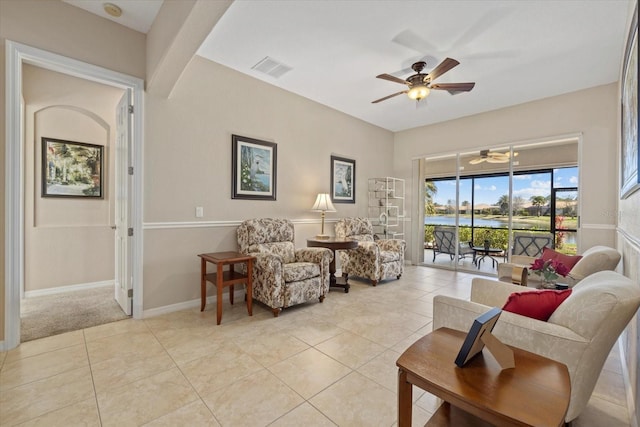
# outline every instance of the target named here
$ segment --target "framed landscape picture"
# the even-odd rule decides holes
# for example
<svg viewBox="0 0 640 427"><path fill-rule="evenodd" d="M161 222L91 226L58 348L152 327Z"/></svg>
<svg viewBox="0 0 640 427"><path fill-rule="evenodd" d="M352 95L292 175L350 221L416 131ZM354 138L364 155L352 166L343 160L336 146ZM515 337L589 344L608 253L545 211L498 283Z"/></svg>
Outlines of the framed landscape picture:
<svg viewBox="0 0 640 427"><path fill-rule="evenodd" d="M640 164L638 133L638 50L637 42L638 34L638 8L637 3L628 37L623 65L621 100L622 107L621 140L621 181L620 194L621 198L626 198L640 188L640 178L638 172Z"/></svg>
<svg viewBox="0 0 640 427"><path fill-rule="evenodd" d="M236 135L232 135L232 199L276 200L277 145L274 143Z"/></svg>
<svg viewBox="0 0 640 427"><path fill-rule="evenodd" d="M335 156L331 156L331 198L333 203L355 203L355 181L356 177L355 170L355 160Z"/></svg>
<svg viewBox="0 0 640 427"><path fill-rule="evenodd" d="M42 170L41 185L42 197L98 198L103 198L103 146L85 143L42 137Z"/></svg>

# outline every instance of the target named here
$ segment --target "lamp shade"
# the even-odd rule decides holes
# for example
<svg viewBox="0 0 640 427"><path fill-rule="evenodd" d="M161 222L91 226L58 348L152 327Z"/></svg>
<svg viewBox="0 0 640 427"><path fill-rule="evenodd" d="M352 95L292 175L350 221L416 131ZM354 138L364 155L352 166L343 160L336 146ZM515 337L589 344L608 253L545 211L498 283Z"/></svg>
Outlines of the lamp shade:
<svg viewBox="0 0 640 427"><path fill-rule="evenodd" d="M337 212L331 201L329 193L319 193L313 206L311 210L313 211L328 212Z"/></svg>

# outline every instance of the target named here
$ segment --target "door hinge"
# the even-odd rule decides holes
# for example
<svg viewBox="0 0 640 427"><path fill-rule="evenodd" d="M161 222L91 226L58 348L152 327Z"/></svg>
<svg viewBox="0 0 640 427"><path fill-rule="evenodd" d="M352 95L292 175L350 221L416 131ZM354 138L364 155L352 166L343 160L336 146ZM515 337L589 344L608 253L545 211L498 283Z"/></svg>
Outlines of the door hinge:
<svg viewBox="0 0 640 427"><path fill-rule="evenodd" d="M135 113L134 112L134 107L133 105L129 105L128 108L128 112L131 114Z"/></svg>
<svg viewBox="0 0 640 427"><path fill-rule="evenodd" d="M134 170L133 166L129 166L128 169L128 173L129 175L133 175L134 174Z"/></svg>
<svg viewBox="0 0 640 427"><path fill-rule="evenodd" d="M127 293L127 297L130 298L134 297L133 296L133 289L128 289Z"/></svg>
<svg viewBox="0 0 640 427"><path fill-rule="evenodd" d="M128 228L128 236L132 236L134 235L134 231L133 228Z"/></svg>

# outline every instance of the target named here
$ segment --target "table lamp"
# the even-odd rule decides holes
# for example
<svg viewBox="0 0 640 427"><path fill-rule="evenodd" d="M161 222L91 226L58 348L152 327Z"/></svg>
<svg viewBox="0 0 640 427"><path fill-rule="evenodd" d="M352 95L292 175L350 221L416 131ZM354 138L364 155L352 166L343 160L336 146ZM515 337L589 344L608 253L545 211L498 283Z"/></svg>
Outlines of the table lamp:
<svg viewBox="0 0 640 427"><path fill-rule="evenodd" d="M326 240L331 237L328 235L324 234L324 226L325 212L337 212L331 201L329 194L325 193L319 193L313 206L311 210L321 212L321 234L316 235L316 239Z"/></svg>

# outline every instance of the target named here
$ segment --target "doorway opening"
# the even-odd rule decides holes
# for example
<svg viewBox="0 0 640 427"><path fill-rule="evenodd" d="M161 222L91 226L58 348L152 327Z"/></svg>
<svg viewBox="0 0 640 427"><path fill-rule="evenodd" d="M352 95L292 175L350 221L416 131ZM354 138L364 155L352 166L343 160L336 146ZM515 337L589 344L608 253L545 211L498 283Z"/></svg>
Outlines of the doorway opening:
<svg viewBox="0 0 640 427"><path fill-rule="evenodd" d="M23 65L27 64L68 75L118 88L129 92L133 108L131 116L132 126L127 171L131 172L128 179L128 191L122 201L126 206L128 242L130 250L126 255L126 283L119 284L128 290L124 293L129 297L129 310L135 318L142 318L142 173L143 109L143 80L14 42L7 41L7 116L6 151L7 155L5 205L6 215L5 234L6 238L5 255L5 334L0 350L8 350L17 346L20 341L20 299L25 277L25 261L24 257L25 241L24 207L25 203L24 158L24 118L22 90ZM116 253L116 259L122 258Z"/></svg>

